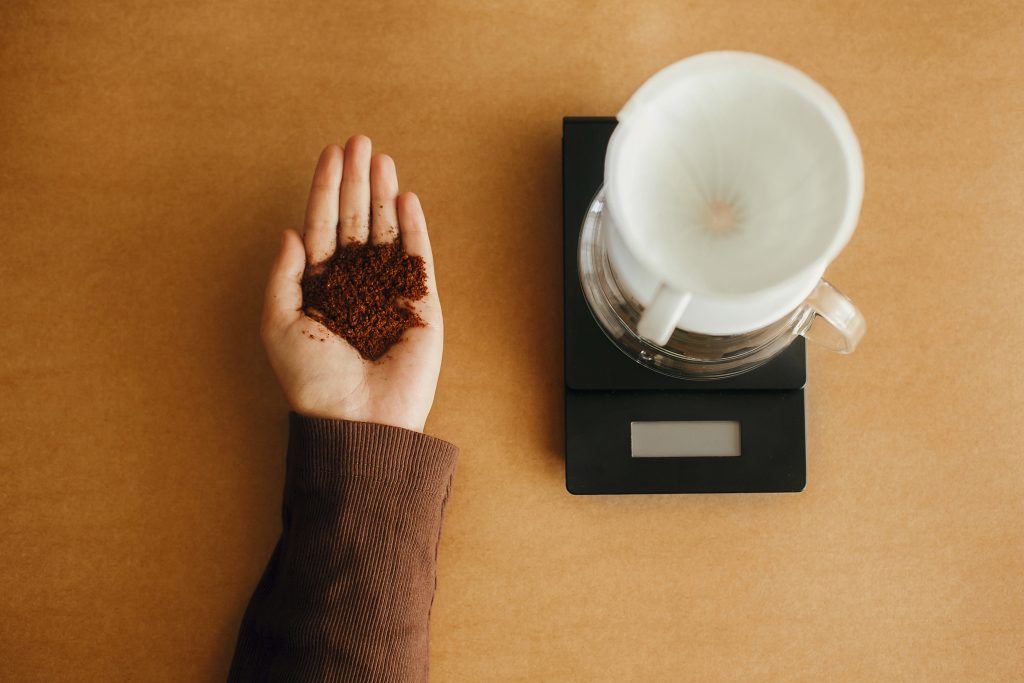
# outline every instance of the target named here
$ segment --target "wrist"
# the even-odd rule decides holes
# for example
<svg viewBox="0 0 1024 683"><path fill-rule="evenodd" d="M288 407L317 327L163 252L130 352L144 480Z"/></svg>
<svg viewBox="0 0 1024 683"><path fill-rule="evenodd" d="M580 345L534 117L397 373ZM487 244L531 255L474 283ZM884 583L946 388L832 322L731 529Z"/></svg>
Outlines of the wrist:
<svg viewBox="0 0 1024 683"><path fill-rule="evenodd" d="M320 419L360 423L375 424L403 429L419 433L424 433L426 415L421 418L411 415L401 415L382 413L342 407L321 406L289 401L292 411L297 415L313 419Z"/></svg>

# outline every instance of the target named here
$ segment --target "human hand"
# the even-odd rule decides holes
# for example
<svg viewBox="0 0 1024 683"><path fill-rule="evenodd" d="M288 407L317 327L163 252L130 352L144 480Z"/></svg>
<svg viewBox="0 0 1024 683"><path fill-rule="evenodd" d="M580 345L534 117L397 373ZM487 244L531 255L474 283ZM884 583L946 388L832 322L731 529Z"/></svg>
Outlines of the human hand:
<svg viewBox="0 0 1024 683"><path fill-rule="evenodd" d="M433 400L441 362L443 339L443 324L425 218L417 196L409 192L399 195L395 162L386 155L371 156L371 141L363 136L353 136L343 149L335 145L323 149L316 168L306 212L303 235L286 229L269 278L261 326L261 336L271 364L291 407L298 413L318 417L378 423L422 431ZM354 240L365 243L369 238L374 244L400 240L407 253L424 258L428 294L412 305L425 325L405 330L401 340L376 361L365 360L352 346L303 313L301 281L305 268L317 268L333 255L338 245Z"/></svg>

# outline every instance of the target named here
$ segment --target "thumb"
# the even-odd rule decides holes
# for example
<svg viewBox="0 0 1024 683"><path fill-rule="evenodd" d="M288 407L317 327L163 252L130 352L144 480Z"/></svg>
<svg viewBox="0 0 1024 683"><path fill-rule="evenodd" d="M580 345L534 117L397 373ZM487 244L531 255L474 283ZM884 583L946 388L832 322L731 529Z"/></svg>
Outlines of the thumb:
<svg viewBox="0 0 1024 683"><path fill-rule="evenodd" d="M285 230L282 236L280 247L271 269L266 290L263 315L263 329L284 327L298 319L302 305L301 279L305 268L305 250L300 237L294 230Z"/></svg>

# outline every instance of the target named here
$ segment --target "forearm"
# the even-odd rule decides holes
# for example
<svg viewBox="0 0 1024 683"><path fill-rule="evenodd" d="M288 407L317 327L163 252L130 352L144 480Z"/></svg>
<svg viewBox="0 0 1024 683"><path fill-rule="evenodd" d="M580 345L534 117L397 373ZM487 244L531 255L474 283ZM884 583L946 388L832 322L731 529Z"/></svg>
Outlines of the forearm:
<svg viewBox="0 0 1024 683"><path fill-rule="evenodd" d="M292 414L291 418L282 535L244 617L229 681L289 680L425 680L427 668L427 628L435 584L436 555L443 508L448 496L457 453L453 445L406 430L378 425L307 418Z"/></svg>

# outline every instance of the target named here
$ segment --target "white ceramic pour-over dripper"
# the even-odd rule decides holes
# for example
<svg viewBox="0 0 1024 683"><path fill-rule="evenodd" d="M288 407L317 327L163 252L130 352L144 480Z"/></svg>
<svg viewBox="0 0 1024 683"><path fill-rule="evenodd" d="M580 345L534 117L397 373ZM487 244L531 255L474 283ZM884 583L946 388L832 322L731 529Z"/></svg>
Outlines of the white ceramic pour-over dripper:
<svg viewBox="0 0 1024 683"><path fill-rule="evenodd" d="M647 81L622 109L606 155L605 174L607 210L615 230L609 231L608 256L619 278L644 307L637 332L654 343L663 346L676 328L714 336L745 333L780 319L811 295L829 262L842 250L855 229L863 193L863 168L859 145L844 112L826 90L795 68L762 56L737 51L701 54L669 66Z"/></svg>

